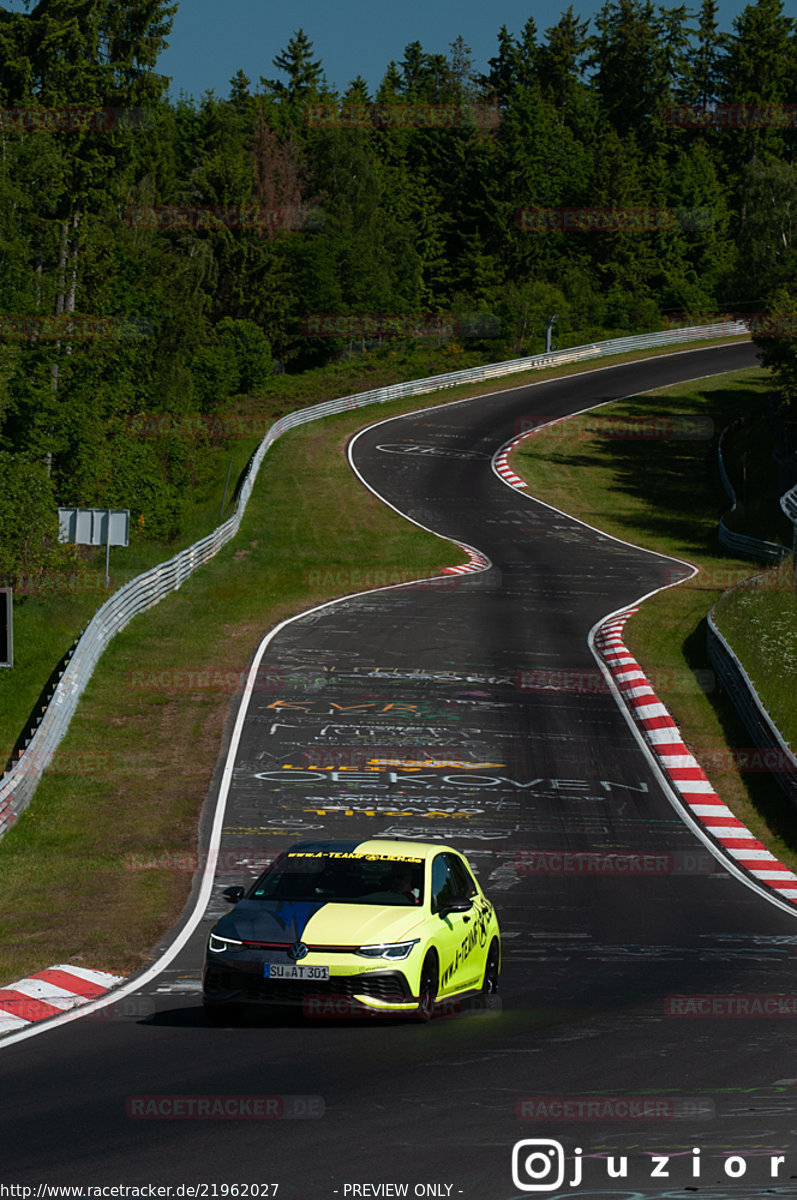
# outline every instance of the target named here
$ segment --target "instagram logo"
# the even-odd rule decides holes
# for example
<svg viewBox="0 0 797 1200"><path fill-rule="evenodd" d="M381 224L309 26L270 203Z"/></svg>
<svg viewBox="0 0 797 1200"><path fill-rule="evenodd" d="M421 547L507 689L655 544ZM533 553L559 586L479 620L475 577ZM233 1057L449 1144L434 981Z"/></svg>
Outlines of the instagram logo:
<svg viewBox="0 0 797 1200"><path fill-rule="evenodd" d="M513 1184L522 1192L550 1192L560 1188L564 1179L565 1161L564 1148L558 1141L551 1139L525 1139L516 1143L513 1148L512 1165Z"/></svg>

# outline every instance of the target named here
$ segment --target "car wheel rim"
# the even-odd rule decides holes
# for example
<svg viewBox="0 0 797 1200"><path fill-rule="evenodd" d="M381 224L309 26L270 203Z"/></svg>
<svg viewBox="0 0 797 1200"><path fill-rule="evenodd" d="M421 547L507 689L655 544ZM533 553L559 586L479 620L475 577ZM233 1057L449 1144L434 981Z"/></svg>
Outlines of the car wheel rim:
<svg viewBox="0 0 797 1200"><path fill-rule="evenodd" d="M436 989L436 974L431 964L424 964L419 991L419 1015L426 1019L430 1018L434 1010Z"/></svg>

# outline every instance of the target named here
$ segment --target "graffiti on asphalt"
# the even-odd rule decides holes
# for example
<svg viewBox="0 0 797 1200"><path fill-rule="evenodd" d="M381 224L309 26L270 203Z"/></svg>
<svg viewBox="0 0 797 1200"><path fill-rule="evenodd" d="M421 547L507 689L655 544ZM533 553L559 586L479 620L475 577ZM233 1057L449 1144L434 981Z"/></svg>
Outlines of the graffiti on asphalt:
<svg viewBox="0 0 797 1200"><path fill-rule="evenodd" d="M384 453L403 455L415 455L438 458L445 458L474 461L491 461L491 454L473 450L462 450L452 447L409 442L405 443L379 444L376 449Z"/></svg>
<svg viewBox="0 0 797 1200"><path fill-rule="evenodd" d="M356 784L362 782L372 786L390 786L400 782L403 786L419 787L426 790L446 786L479 790L505 787L522 791L590 793L596 786L608 794L620 789L644 794L648 792L648 784L642 780L632 783L614 780L596 779L592 780L537 777L519 781L508 776L446 770L446 775L433 774L425 767L394 767L387 769L377 765L373 769L296 767L287 764L279 768L254 773L254 778L262 782L326 786L330 783Z"/></svg>

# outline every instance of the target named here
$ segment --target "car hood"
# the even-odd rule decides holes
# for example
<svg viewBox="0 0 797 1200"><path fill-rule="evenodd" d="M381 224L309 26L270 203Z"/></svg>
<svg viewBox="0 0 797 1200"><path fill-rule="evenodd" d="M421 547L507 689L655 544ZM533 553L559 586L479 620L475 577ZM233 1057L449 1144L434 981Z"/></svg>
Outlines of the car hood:
<svg viewBox="0 0 797 1200"><path fill-rule="evenodd" d="M220 919L216 926L217 934L247 941L291 943L301 940L318 945L351 946L411 939L424 920L423 909L400 905L394 907L326 902L266 901L240 900L233 911Z"/></svg>

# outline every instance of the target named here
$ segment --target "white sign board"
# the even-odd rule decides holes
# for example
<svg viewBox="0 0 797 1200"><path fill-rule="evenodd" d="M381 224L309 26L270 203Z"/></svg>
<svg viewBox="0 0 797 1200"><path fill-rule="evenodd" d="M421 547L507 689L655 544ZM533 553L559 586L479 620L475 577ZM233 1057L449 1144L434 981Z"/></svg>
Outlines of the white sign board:
<svg viewBox="0 0 797 1200"><path fill-rule="evenodd" d="M129 510L84 509L76 508L59 508L59 541L82 545L109 546L129 546Z"/></svg>

